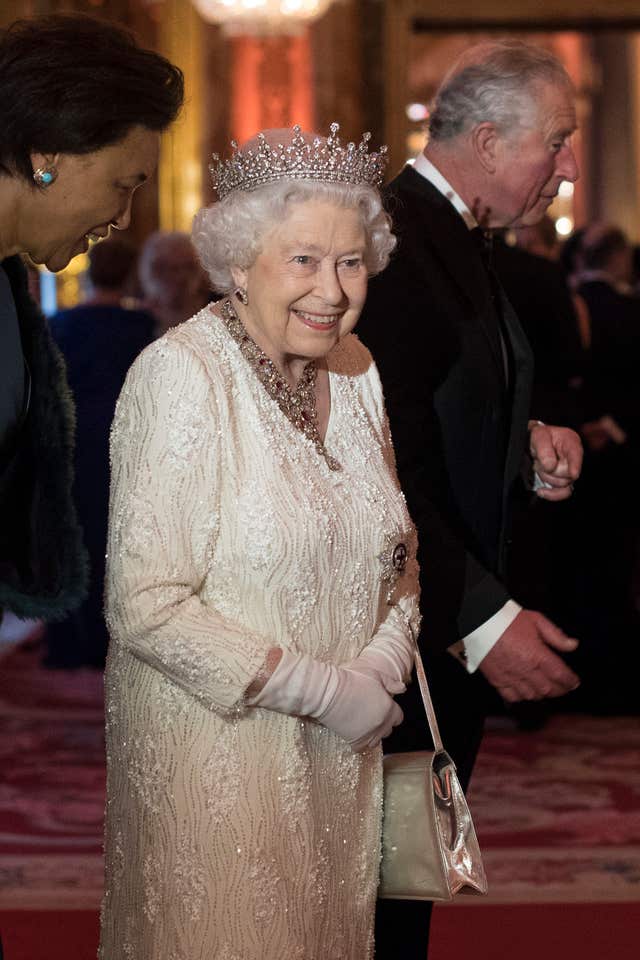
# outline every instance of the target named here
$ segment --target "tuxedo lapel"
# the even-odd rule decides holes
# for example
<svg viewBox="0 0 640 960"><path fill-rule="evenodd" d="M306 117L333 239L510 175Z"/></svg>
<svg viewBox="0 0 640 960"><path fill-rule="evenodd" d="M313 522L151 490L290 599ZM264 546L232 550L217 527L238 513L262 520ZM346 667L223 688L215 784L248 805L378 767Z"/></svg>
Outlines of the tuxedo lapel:
<svg viewBox="0 0 640 960"><path fill-rule="evenodd" d="M470 304L475 319L486 336L500 381L505 384L505 366L496 310L491 301L491 287L488 273L467 226L448 200L426 179L407 166L390 186L392 196L415 211L410 220L419 224L420 233L408 241L413 248L413 254L420 260L420 245L437 259ZM523 450L526 446L526 433L533 376L533 357L527 339L515 313L501 286L497 280L503 324L502 334L508 340L513 368L509 372L511 382L510 393L512 406L505 466L505 491L509 489L520 468Z"/></svg>
<svg viewBox="0 0 640 960"><path fill-rule="evenodd" d="M504 380L504 363L499 331L492 302L489 278L479 252L464 221L451 204L428 180L407 166L391 184L391 188L401 202L417 207L420 211L417 218L422 228L419 240L425 247L429 247L469 303L484 332L500 375Z"/></svg>

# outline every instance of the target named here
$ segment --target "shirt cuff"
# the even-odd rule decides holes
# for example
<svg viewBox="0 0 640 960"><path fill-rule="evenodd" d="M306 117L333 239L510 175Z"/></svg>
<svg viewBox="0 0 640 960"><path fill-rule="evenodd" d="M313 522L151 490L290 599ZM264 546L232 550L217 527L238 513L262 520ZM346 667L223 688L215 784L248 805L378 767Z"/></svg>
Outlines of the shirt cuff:
<svg viewBox="0 0 640 960"><path fill-rule="evenodd" d="M537 472L534 471L531 485L531 489L534 493L541 489L553 489L553 485L549 483L542 480Z"/></svg>
<svg viewBox="0 0 640 960"><path fill-rule="evenodd" d="M469 673L475 672L482 661L523 608L511 599L506 602L502 608L469 634L449 647L448 651L461 662Z"/></svg>

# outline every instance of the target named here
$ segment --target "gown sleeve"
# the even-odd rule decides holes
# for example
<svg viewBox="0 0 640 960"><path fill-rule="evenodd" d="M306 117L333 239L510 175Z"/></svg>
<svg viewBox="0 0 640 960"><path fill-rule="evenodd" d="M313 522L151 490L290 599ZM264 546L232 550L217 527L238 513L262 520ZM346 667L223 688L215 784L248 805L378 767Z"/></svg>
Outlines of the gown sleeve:
<svg viewBox="0 0 640 960"><path fill-rule="evenodd" d="M117 406L111 436L112 472L106 586L106 615L112 638L214 711L234 716L244 710L244 692L263 667L273 640L255 634L222 616L211 603L200 598L202 587L213 563L219 515L222 445L226 440L221 434L212 384L195 352L175 339L164 338L146 349L131 368Z"/></svg>

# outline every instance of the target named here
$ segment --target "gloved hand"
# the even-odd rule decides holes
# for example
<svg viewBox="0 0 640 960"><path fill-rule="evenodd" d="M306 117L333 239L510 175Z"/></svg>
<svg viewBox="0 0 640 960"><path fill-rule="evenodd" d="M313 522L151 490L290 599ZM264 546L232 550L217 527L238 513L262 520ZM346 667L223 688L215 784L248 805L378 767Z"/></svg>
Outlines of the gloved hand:
<svg viewBox="0 0 640 960"><path fill-rule="evenodd" d="M370 642L357 657L344 666L349 669L373 678L379 678L389 693L393 695L404 692L414 664L414 645L405 622L400 611L392 611L391 615L380 627Z"/></svg>
<svg viewBox="0 0 640 960"><path fill-rule="evenodd" d="M261 691L248 701L249 705L262 707L287 714L313 717L347 741L356 753L378 744L403 718L402 711L389 695L378 678L359 673L349 668L318 661L305 654L296 654L284 649L281 660Z"/></svg>
<svg viewBox="0 0 640 960"><path fill-rule="evenodd" d="M379 678L366 675L347 667L336 668L339 675L338 688L331 702L316 718L323 724L333 730L349 742L354 752L359 752L377 746L403 719L403 712L387 691Z"/></svg>

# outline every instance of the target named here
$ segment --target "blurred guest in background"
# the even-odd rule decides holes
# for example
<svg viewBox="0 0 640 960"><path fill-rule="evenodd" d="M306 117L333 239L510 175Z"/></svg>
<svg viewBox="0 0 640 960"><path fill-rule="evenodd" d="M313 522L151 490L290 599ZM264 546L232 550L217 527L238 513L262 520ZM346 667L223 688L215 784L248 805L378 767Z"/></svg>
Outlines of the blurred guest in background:
<svg viewBox="0 0 640 960"><path fill-rule="evenodd" d="M640 425L640 392L637 387L640 352L640 300L634 295L632 285L633 249L624 232L612 224L594 223L585 232L582 245L582 269L579 275L578 292L587 304L590 322L588 374L585 383L585 411L588 422L585 435L590 444L599 443L597 421L604 416L611 418L636 443ZM617 442L609 430L608 439ZM599 428L607 433L606 425Z"/></svg>
<svg viewBox="0 0 640 960"><path fill-rule="evenodd" d="M559 262L564 271L571 289L575 289L578 284L578 276L583 268L582 249L582 243L586 227L577 228L564 242L559 253Z"/></svg>
<svg viewBox="0 0 640 960"><path fill-rule="evenodd" d="M157 231L148 238L142 249L139 266L139 278L145 305L154 314L156 325L156 336L160 336L168 330L197 313L211 298L209 281L196 255L191 239L186 233Z"/></svg>
<svg viewBox="0 0 640 960"><path fill-rule="evenodd" d="M62 362L41 313L29 295L22 253L53 271L62 270L74 256L88 249L90 237L105 237L112 226L121 229L128 227L133 193L153 172L157 162L159 134L175 118L184 97L182 72L152 51L139 49L129 34L101 20L75 16L53 16L16 22L0 34L0 374L0 606L23 618L60 618L77 605L84 592L86 569L81 536L71 499L73 413Z"/></svg>
<svg viewBox="0 0 640 960"><path fill-rule="evenodd" d="M588 307L590 344L583 391L585 419L582 430L587 455L583 479L574 505L581 513L578 527L580 554L575 570L576 588L573 606L576 627L584 637L580 654L585 682L581 697L587 699L585 706L616 712L638 707L634 688L640 628L634 595L634 577L640 529L640 504L637 494L637 478L640 467L640 392L637 379L640 366L640 301L632 292L632 248L623 230L612 224L594 223L585 230L581 246L582 268L578 276L578 292ZM629 669L620 671L620 663L626 664Z"/></svg>
<svg viewBox="0 0 640 960"><path fill-rule="evenodd" d="M515 228L516 243L517 247L539 257L554 261L558 259L561 251L561 247L553 219L549 215L545 215L539 223L535 224L522 225Z"/></svg>
<svg viewBox="0 0 640 960"><path fill-rule="evenodd" d="M590 344L590 337L591 333L588 307L585 301L578 291L583 263L582 242L587 227L581 227L574 231L572 235L566 239L559 252L559 263L564 273L571 292L578 325L578 330L583 351L588 351Z"/></svg>
<svg viewBox="0 0 640 960"><path fill-rule="evenodd" d="M135 272L137 254L124 240L113 238L93 246L89 252L89 296L83 305L61 312L51 319L52 333L65 358L68 378L76 406L76 433L74 497L91 563L91 578L88 595L80 608L67 620L51 625L47 632L48 654L45 663L51 667L104 666L108 636L102 613L102 603L107 527L109 480L108 438L116 402L128 369L138 354L153 338L154 319L148 312L123 308L122 299Z"/></svg>

